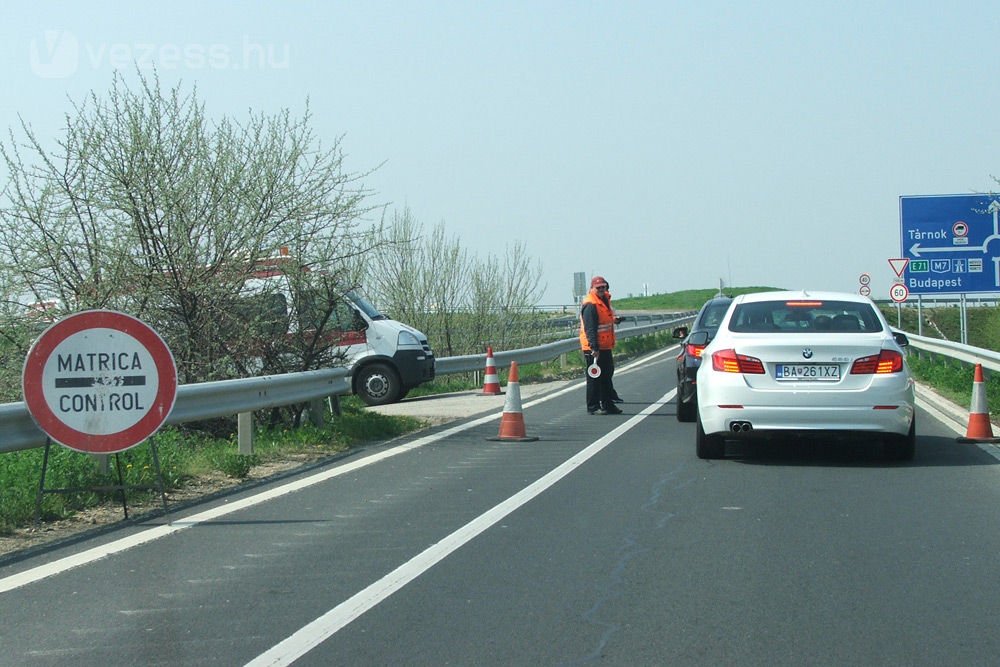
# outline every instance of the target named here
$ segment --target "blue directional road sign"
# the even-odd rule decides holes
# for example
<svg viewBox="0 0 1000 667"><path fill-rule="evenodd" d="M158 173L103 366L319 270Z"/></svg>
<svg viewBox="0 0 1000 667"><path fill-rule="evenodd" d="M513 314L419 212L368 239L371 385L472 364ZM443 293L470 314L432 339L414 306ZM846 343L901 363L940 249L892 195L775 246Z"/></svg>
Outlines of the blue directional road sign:
<svg viewBox="0 0 1000 667"><path fill-rule="evenodd" d="M997 222L1000 211L1000 197L986 194L967 195L900 196L901 256L910 259L902 276L910 294L938 294L993 293L1000 292L1000 227Z"/></svg>

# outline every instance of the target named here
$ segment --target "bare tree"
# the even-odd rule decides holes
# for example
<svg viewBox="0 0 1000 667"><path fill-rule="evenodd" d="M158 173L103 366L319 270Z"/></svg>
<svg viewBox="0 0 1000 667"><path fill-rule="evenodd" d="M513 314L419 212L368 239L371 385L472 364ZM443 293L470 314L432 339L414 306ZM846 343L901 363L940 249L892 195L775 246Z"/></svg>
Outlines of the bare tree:
<svg viewBox="0 0 1000 667"><path fill-rule="evenodd" d="M405 208L402 212L393 212L390 222L385 230L385 241L371 257L371 261L363 270L363 279L367 290L377 297L381 307L397 319L405 321L418 328L421 315L427 310L428 304L423 288L423 277L420 270L422 225L414 218L409 209Z"/></svg>
<svg viewBox="0 0 1000 667"><path fill-rule="evenodd" d="M415 219L409 209L405 208L402 212L395 212L387 229L387 242L382 244L368 273L368 288L393 316L410 324L428 335L438 356L453 355L460 344L456 339L468 293L468 268L467 252L463 250L457 238L448 238L443 224L439 224L426 235L421 224Z"/></svg>
<svg viewBox="0 0 1000 667"><path fill-rule="evenodd" d="M313 135L308 108L300 119L286 111L270 116L251 113L243 123L227 118L212 123L195 91L186 92L180 85L164 91L157 77L138 74L138 85L131 89L117 73L106 96L93 93L66 115L64 134L51 152L22 118L20 138L11 131L9 144L0 145L0 153L11 175L0 217L0 250L10 257L14 285L8 290L23 301L55 299L63 312L99 307L119 309L148 321L166 339L176 359L183 383L258 371L264 366L297 371L330 362L319 335L334 306L339 282L355 278L346 267L381 241L380 228L369 229L365 218L374 210L361 180L368 174L346 172L339 137L327 148ZM248 307L246 284L259 270L259 258L276 256L283 247L297 261L289 267L292 288L312 290L311 322L321 330L290 337L268 337L280 323L272 310Z"/></svg>
<svg viewBox="0 0 1000 667"><path fill-rule="evenodd" d="M462 348L461 334L463 322L468 319L464 311L467 302L470 269L467 251L462 249L456 237L446 238L444 224L439 224L433 231L424 247L422 266L424 274L425 290L431 298L435 337L445 355L459 354L458 350Z"/></svg>
<svg viewBox="0 0 1000 667"><path fill-rule="evenodd" d="M492 255L476 261L471 271L473 278L470 302L472 337L469 345L490 345L499 349L508 349L522 345L534 345L540 316L534 308L543 289L540 282L541 266L527 255L525 243L519 241L507 246L502 260Z"/></svg>
<svg viewBox="0 0 1000 667"><path fill-rule="evenodd" d="M462 247L457 237L448 237L442 222L427 234L408 208L394 214L386 231L388 242L382 245L368 273L368 286L387 310L426 333L439 357L482 352L488 344L503 350L523 342L532 342L531 334L540 318L533 308L541 293L541 266L529 259L524 243L515 243L508 247L503 262L492 254L483 259L474 258Z"/></svg>

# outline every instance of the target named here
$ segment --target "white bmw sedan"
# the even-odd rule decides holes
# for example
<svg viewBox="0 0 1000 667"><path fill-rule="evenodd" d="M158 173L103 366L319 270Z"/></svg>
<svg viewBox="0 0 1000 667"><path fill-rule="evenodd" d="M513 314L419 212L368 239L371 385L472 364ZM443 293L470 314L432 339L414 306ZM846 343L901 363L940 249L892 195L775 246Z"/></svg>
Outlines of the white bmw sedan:
<svg viewBox="0 0 1000 667"><path fill-rule="evenodd" d="M698 412L696 446L699 458L723 458L726 439L811 434L866 433L880 436L889 459L906 460L913 458L915 438L914 386L902 348L908 344L905 334L892 332L883 315L868 298L845 292L759 292L736 297L712 342L704 349L696 383Z"/></svg>

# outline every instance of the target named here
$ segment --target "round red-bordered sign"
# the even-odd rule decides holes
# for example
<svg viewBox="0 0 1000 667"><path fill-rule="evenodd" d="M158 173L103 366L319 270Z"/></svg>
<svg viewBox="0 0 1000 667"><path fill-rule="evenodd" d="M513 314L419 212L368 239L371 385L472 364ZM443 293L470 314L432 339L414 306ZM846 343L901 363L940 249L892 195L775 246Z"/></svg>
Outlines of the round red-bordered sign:
<svg viewBox="0 0 1000 667"><path fill-rule="evenodd" d="M22 376L22 387L28 411L41 429L54 441L75 450L88 453L116 453L141 443L164 423L174 404L177 386L176 366L168 347L154 330L137 318L116 311L92 310L68 316L46 329L28 351Z"/></svg>

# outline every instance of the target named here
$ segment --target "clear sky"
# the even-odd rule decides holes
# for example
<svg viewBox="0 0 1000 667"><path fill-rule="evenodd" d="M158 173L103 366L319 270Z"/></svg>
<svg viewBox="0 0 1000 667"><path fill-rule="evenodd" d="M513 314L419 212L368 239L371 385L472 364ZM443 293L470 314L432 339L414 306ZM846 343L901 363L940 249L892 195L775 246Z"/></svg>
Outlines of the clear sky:
<svg viewBox="0 0 1000 667"><path fill-rule="evenodd" d="M1000 142L1000 3L955 1L571 2L338 2L14 2L0 24L4 94L0 100L0 127L13 127L20 113L42 136L57 136L72 99L108 90L114 70L155 67L166 87L180 81L196 87L210 114L243 118L248 110L302 112L308 97L317 135L329 141L341 136L349 171L378 169L366 182L391 210L405 207L428 228L440 223L472 253L503 255L506 244L521 240L544 267L544 304L571 303L574 272L605 275L617 297L732 284L857 291L859 274L869 272L874 298L886 298L894 274L886 260L900 255L899 196L996 191Z"/></svg>

